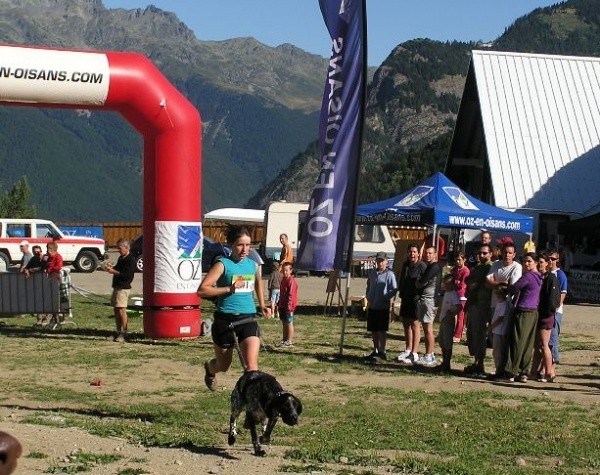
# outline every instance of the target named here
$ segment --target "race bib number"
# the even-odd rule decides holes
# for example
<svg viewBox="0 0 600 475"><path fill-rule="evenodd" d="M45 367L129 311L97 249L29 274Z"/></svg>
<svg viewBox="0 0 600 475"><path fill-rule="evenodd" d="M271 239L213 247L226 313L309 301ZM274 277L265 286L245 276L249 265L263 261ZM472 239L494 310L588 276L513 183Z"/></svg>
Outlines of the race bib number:
<svg viewBox="0 0 600 475"><path fill-rule="evenodd" d="M234 275L232 279L232 283L236 283L235 293L250 293L254 291L255 287L255 276L251 274L249 275ZM242 285L238 284L242 281Z"/></svg>

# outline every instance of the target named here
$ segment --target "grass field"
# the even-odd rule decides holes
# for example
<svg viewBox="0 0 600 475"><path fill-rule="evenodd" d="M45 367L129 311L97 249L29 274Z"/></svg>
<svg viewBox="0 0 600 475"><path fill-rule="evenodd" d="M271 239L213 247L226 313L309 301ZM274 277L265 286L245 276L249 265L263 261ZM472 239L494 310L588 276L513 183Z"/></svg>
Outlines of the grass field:
<svg viewBox="0 0 600 475"><path fill-rule="evenodd" d="M436 376L392 363L377 366L363 364L362 355L369 351L369 340L365 334L364 322L348 318L343 357L338 355L340 319L321 316L321 308L305 307L298 310L297 326L298 343L291 351L268 347L280 338L280 322L273 320L260 322L267 348L261 355L261 368L273 374L302 399L305 408L300 425L293 428L278 424L273 443L287 448L279 472L359 474L391 473L412 474L517 474L552 473L567 474L600 473L600 405L550 397L541 390L524 395L484 382L473 389L465 390L458 375ZM62 427L76 427L103 437L118 437L150 447L180 447L193 449L224 445L230 391L240 373L237 361L228 375L219 375L220 390L212 394L202 386L202 363L213 353L210 338L182 341L150 341L142 337L140 318L132 317L133 341L125 344L112 343L111 307L76 296L74 300L76 323L52 331L33 328L34 316L6 318L0 330L0 406L30 408L22 422ZM591 345L584 337L565 335L565 349ZM463 352L454 359L457 369L469 360ZM212 307L206 304L203 314L206 319L211 317ZM51 466L48 473L74 473ZM103 381L100 387L89 386L94 378ZM591 375L600 379L600 371L594 368ZM30 457L45 456L31 452ZM598 341L591 348L598 350Z"/></svg>

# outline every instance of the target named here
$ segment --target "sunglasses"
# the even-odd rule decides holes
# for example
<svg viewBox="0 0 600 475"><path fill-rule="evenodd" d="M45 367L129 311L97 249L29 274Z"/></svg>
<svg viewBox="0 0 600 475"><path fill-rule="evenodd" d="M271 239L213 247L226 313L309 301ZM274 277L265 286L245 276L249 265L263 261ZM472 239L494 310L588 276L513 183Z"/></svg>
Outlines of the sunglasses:
<svg viewBox="0 0 600 475"><path fill-rule="evenodd" d="M549 260L552 261L557 261L560 259L557 257L549 257Z"/></svg>

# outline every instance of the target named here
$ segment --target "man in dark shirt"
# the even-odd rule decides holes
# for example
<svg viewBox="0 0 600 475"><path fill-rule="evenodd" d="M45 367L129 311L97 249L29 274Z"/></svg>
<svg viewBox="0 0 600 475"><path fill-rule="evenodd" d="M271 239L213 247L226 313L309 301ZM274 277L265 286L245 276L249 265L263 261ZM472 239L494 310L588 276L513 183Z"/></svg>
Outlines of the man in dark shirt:
<svg viewBox="0 0 600 475"><path fill-rule="evenodd" d="M403 264L397 280L398 281L399 295L401 299L400 314L404 330L406 349L397 356L396 360L404 363L411 364L418 359L418 355L412 353L412 348L418 345L418 341L415 341L414 328L418 328L419 322L417 316L415 298L417 292L415 283L425 270L426 264L419 260L419 247L416 243L408 245L407 254L407 259Z"/></svg>
<svg viewBox="0 0 600 475"><path fill-rule="evenodd" d="M473 363L465 367L464 373L478 376L485 376L484 362L487 346L486 340L487 332L487 325L490 318L490 306L492 290L487 284L487 276L491 268L491 250L489 245L482 245L479 249L479 262L471 271L470 276L466 279L467 289L467 342L469 353L474 359Z"/></svg>
<svg viewBox="0 0 600 475"><path fill-rule="evenodd" d="M126 240L122 239L117 242L117 247L120 255L115 266L108 265L105 270L114 276L112 283L113 291L111 303L114 308L114 312L116 328L116 333L114 337L114 342L123 342L126 338L128 326L127 309L129 296L131 289L131 284L135 274L136 266L134 257L130 253L130 243Z"/></svg>
<svg viewBox="0 0 600 475"><path fill-rule="evenodd" d="M434 353L434 342L433 325L435 317L435 309L439 300L440 290L441 268L437 260L437 253L435 247L427 247L424 253L424 260L426 267L421 276L416 280L415 285L417 290L415 299L417 315L423 327L423 331L425 338L425 352L424 356L415 362L427 366L433 366L437 363ZM415 338L418 342L420 338L419 326ZM412 348L413 353L417 353L418 346Z"/></svg>
<svg viewBox="0 0 600 475"><path fill-rule="evenodd" d="M22 272L23 272L27 278L31 274L29 273L37 272L44 269L43 268L44 263L42 259L43 252L41 246L37 245L32 246L33 255L25 267Z"/></svg>

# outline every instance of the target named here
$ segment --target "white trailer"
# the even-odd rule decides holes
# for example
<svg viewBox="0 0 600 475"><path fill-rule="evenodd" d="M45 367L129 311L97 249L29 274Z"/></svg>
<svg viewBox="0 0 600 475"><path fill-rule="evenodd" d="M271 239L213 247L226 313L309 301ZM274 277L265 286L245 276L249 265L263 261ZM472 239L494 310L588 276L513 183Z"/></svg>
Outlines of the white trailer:
<svg viewBox="0 0 600 475"><path fill-rule="evenodd" d="M290 243L296 256L303 228L308 213L309 203L277 201L269 204L265 212L266 230L264 253L268 260L281 251L280 234L287 234ZM387 227L378 225L356 225L355 230L355 241L353 253L353 259L357 260L372 257L378 252L385 251L392 260L395 254L395 245Z"/></svg>

